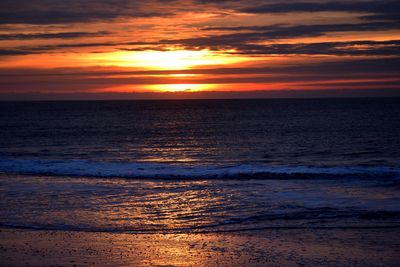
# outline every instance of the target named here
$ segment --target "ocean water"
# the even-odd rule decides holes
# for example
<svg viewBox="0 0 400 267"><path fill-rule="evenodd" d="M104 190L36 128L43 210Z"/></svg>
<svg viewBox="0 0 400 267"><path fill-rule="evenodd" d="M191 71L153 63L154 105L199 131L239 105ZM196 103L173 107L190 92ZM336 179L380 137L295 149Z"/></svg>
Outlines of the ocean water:
<svg viewBox="0 0 400 267"><path fill-rule="evenodd" d="M400 227L400 98L388 99L321 99L227 100L137 101L47 102L0 102L0 226L7 227L62 230L151 233L168 232L211 232L252 230L268 228L315 228Z"/></svg>

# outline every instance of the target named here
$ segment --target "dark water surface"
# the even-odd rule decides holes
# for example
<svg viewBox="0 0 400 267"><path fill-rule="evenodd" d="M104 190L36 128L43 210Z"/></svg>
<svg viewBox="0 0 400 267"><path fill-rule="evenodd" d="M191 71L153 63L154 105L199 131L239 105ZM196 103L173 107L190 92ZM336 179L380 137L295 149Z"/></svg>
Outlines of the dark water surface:
<svg viewBox="0 0 400 267"><path fill-rule="evenodd" d="M4 226L53 229L69 229L91 231L225 231L274 227L391 227L400 225L400 99L231 100L63 102L0 102L0 224Z"/></svg>
<svg viewBox="0 0 400 267"><path fill-rule="evenodd" d="M227 164L260 163L271 165L309 165L314 166L375 165L395 165L399 163L400 155L400 99L325 99L323 100L240 100L174 101L62 102L0 103L0 157L5 158L75 159L134 162L150 162L223 165Z"/></svg>

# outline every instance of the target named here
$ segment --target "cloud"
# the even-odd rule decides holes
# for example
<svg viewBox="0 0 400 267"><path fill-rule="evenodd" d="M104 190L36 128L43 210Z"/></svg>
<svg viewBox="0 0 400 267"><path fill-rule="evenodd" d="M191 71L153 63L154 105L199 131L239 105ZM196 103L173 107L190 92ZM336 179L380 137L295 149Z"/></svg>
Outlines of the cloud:
<svg viewBox="0 0 400 267"><path fill-rule="evenodd" d="M380 41L368 41L328 42L302 43L275 43L263 45L254 43L265 41L269 41L270 32L253 32L251 33L237 33L225 35L217 35L204 37L175 40L163 40L158 43L165 44L171 44L180 45L188 49L208 49L217 51L220 50L237 50L233 53L252 55L293 55L297 54L316 55L389 55L397 56L400 55L400 40ZM275 30L278 36L296 34L296 26L287 28L289 29L283 34L281 30ZM320 26L312 35L322 34L322 30L333 29L337 28L329 26ZM305 27L309 30L299 31L298 35L305 36L311 35L312 28ZM370 28L373 26L367 26L364 28ZM354 29L348 26L347 29ZM298 27L302 30L302 25Z"/></svg>
<svg viewBox="0 0 400 267"><path fill-rule="evenodd" d="M400 56L400 40L393 40L391 41L360 41L338 42L329 42L284 44L286 43L263 45L250 45L244 44L236 47L238 54L255 55L320 55L343 56Z"/></svg>
<svg viewBox="0 0 400 267"><path fill-rule="evenodd" d="M71 39L89 37L97 37L111 34L111 32L105 31L99 31L97 32L66 32L48 33L44 33L22 34L0 34L0 40L23 40L44 39Z"/></svg>
<svg viewBox="0 0 400 267"><path fill-rule="evenodd" d="M301 2L279 3L268 4L246 7L240 10L243 12L252 13L277 13L300 12L328 12L337 11L353 13L371 13L376 15L368 16L364 16L365 19L378 19L399 20L400 10L400 2L391 0L380 0L378 1L341 1L319 2Z"/></svg>
<svg viewBox="0 0 400 267"><path fill-rule="evenodd" d="M0 49L0 56L9 56L26 55L32 54L36 53L34 51L24 50L5 49Z"/></svg>
<svg viewBox="0 0 400 267"><path fill-rule="evenodd" d="M168 17L173 16L182 11L199 12L213 12L223 14L228 14L233 10L256 14L276 14L292 12L307 12L336 11L356 13L369 13L361 17L370 20L392 20L399 21L400 9L400 5L399 1L388 0L364 1L330 1L326 2L322 1L297 1L285 2L269 1L269 4L265 4L266 1L252 1L236 0L226 1L194 0L190 1L176 0L153 0L145 1L123 0L90 0L86 1L76 0L62 1L64 0L2 0L0 3L0 24L27 24L44 25L65 24L82 23L96 21L108 21L123 18L135 18Z"/></svg>
<svg viewBox="0 0 400 267"><path fill-rule="evenodd" d="M64 1L60 0L2 0L0 3L0 24L36 24L40 25L51 24L65 24L95 21L107 21L122 17L132 17L130 18L169 16L173 14L170 12L166 12L154 5L145 5L139 1L117 0L91 0L87 1L75 0Z"/></svg>
<svg viewBox="0 0 400 267"><path fill-rule="evenodd" d="M191 50L208 49L215 51L235 50L228 54L255 55L323 55L346 56L400 56L400 40L380 41L358 41L336 42L295 43L273 43L264 45L260 44L253 44L249 43L263 40L263 36L256 33L239 33L237 34L225 35L173 40L162 40L158 42L105 42L83 43L77 43L50 45L26 46L21 47L0 49L0 56L22 55L46 53L59 50L89 47L111 47L119 50L128 51L138 51L149 50L166 51L166 46L175 45ZM124 47L122 46L133 46L135 47Z"/></svg>
<svg viewBox="0 0 400 267"><path fill-rule="evenodd" d="M0 34L0 40L71 39L71 43L39 45L32 45L8 47L2 46L0 52L0 56L24 55L77 49L84 47L107 47L120 50L133 51L153 50L164 51L170 46L179 46L188 49L209 49L215 51L234 49L238 54L259 55L269 55L273 54L288 55L296 54L319 55L398 55L398 43L394 41L390 43L374 42L325 43L303 44L285 44L285 39L326 36L330 33L351 32L365 32L395 30L400 30L400 24L396 21L369 21L371 22L303 25L281 25L222 27L209 27L203 28L203 32L212 33L211 31L230 31L228 34L212 34L195 38L163 39L159 36L166 36L159 31L155 30L151 39L143 37L144 42L129 42L126 33L117 30L115 35L108 31L88 32L81 31L38 33L27 33L13 32ZM204 6L204 12L211 10L210 6L236 9L252 13L273 13L335 11L360 12L369 13L363 17L390 16L396 16L400 11L399 1L336 1L320 2L294 1L289 2L267 1L245 1L235 0L227 1L195 0L188 2L193 4L189 7L187 2L176 0L161 1L99 0L82 1L76 0L65 1L57 0L2 0L0 4L0 25L9 23L38 24L45 26L62 23L73 23L93 21L108 21L118 18L127 17L131 18L136 17L169 16L184 10L192 10ZM101 36L108 35L112 41L90 42L76 42L72 39ZM261 42L275 42L280 40L281 44L260 45ZM356 49L356 45L366 46L362 49Z"/></svg>
<svg viewBox="0 0 400 267"><path fill-rule="evenodd" d="M323 36L332 32L344 32L355 31L359 32L370 31L380 31L400 29L399 24L394 22L371 22L369 23L336 24L297 25L299 26L282 25L253 26L231 27L207 27L202 30L207 31L251 31L256 33L245 35L246 36L250 36L255 35L253 39L270 39L268 40L287 38L310 37Z"/></svg>
<svg viewBox="0 0 400 267"><path fill-rule="evenodd" d="M74 48L95 47L111 47L119 45L118 43L110 42L96 42L92 43L73 43L65 44L49 45L27 46L17 47L13 49L0 49L0 56L2 55L6 55L10 56L15 55L21 55L38 54L47 53L59 50L66 49Z"/></svg>

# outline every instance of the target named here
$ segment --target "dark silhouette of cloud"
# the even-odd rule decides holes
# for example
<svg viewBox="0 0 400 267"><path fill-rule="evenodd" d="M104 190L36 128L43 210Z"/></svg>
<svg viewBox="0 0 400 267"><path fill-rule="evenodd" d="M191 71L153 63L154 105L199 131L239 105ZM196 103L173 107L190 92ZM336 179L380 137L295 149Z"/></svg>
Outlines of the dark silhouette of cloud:
<svg viewBox="0 0 400 267"><path fill-rule="evenodd" d="M239 54L268 55L324 55L347 56L400 56L400 40L394 40L392 41L360 41L338 42L301 43L289 44L285 44L255 45L240 45L236 47Z"/></svg>
<svg viewBox="0 0 400 267"><path fill-rule="evenodd" d="M154 44L173 44L182 46L186 49L208 49L212 50L235 49L235 52L230 52L231 54L256 55L330 55L343 56L347 55L358 56L400 56L400 40L382 41L360 41L338 42L299 43L281 43L264 45L250 44L234 42L241 34L235 34L227 38L224 36L176 40L172 41L168 40ZM28 47L22 47L15 49L0 49L0 55L26 55L31 54L46 53L57 50L63 49L89 47L116 47L131 44L127 43L99 42L101 43L85 43L69 44L51 45ZM146 50L151 47L146 47L142 48L121 48L121 50L134 51ZM156 46L151 46L156 50L163 51L163 48L156 48ZM241 40L244 41L248 35L246 33Z"/></svg>
<svg viewBox="0 0 400 267"><path fill-rule="evenodd" d="M184 3L188 4L188 1L168 0L135 1L131 0L92 0L88 1L72 0L67 1L57 0L2 0L0 3L0 24L35 24L39 25L56 24L66 24L96 21L107 21L125 17L130 18L166 17L175 15ZM399 21L400 13L400 2L392 0L360 1L329 1L311 2L307 1L275 2L272 1L267 4L263 1L251 1L239 0L223 1L193 0L191 8L187 7L185 9L200 10L207 10L211 4L227 10L231 9L254 14L271 13L275 14L293 12L307 12L338 11L356 13L370 13L361 17L370 20L392 20Z"/></svg>
<svg viewBox="0 0 400 267"><path fill-rule="evenodd" d="M235 49L237 54L268 55L274 54L281 55L297 54L320 55L391 55L400 56L400 40L382 41L360 41L338 42L297 43L280 43L264 45L255 44L253 42L268 41L269 32L264 32L260 33L256 32L254 33L240 33L194 38L178 40L165 40L159 42L166 44L176 44L181 45L189 49L205 49L218 50ZM295 32L290 29L290 33ZM363 45L362 49L358 47ZM299 34L304 35L304 33Z"/></svg>
<svg viewBox="0 0 400 267"><path fill-rule="evenodd" d="M92 0L88 1L72 0L67 1L57 0L2 0L0 3L0 24L36 24L40 25L53 24L65 24L94 21L106 21L116 19L122 17L160 17L173 15L169 12L163 12L156 8L156 4L153 8L144 8L142 1L112 0L107 1L101 0Z"/></svg>
<svg viewBox="0 0 400 267"><path fill-rule="evenodd" d="M292 38L303 37L308 37L323 36L332 32L342 32L355 31L359 32L370 31L379 31L400 29L399 23L394 22L369 22L371 23L333 24L300 25L293 26L287 25L278 25L256 26L228 27L207 27L202 30L209 31L213 30L222 31L254 31L256 36L256 37L270 39Z"/></svg>
<svg viewBox="0 0 400 267"><path fill-rule="evenodd" d="M48 33L44 33L22 34L0 34L0 40L23 40L44 39L73 39L77 38L94 37L102 36L111 34L111 32L105 31L100 31L96 32L68 32Z"/></svg>
<svg viewBox="0 0 400 267"><path fill-rule="evenodd" d="M400 12L400 2L391 0L381 0L379 1L340 1L318 2L297 2L295 1L287 3L276 3L251 6L241 9L241 11L249 13L277 13L300 12L319 12L338 11L354 13L358 12L361 13L371 13L376 15L364 16L365 19L376 19L399 20Z"/></svg>
<svg viewBox="0 0 400 267"><path fill-rule="evenodd" d="M0 56L9 56L24 55L35 54L35 52L33 51L25 50L21 50L5 49L0 49Z"/></svg>

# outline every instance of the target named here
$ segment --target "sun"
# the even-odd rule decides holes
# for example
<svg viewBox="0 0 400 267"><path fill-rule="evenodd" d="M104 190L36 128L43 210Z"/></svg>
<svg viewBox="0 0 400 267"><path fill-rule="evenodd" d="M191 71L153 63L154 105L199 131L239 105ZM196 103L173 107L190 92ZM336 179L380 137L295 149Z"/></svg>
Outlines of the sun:
<svg viewBox="0 0 400 267"><path fill-rule="evenodd" d="M150 85L146 86L147 89L152 91L161 92L194 92L203 91L211 89L212 85L206 84L157 84L155 85Z"/></svg>
<svg viewBox="0 0 400 267"><path fill-rule="evenodd" d="M144 67L159 69L186 69L198 65L208 65L214 62L212 58L207 50L198 51L181 50L177 51L145 51L131 55L126 58L127 60L131 60L140 64Z"/></svg>
<svg viewBox="0 0 400 267"><path fill-rule="evenodd" d="M156 70L176 70L189 69L198 66L202 66L219 65L235 63L243 61L243 58L240 58L210 51L205 49L206 50L179 50L157 51L150 50L144 51L120 51L90 55L85 59L101 66L110 65L115 66L140 68Z"/></svg>

